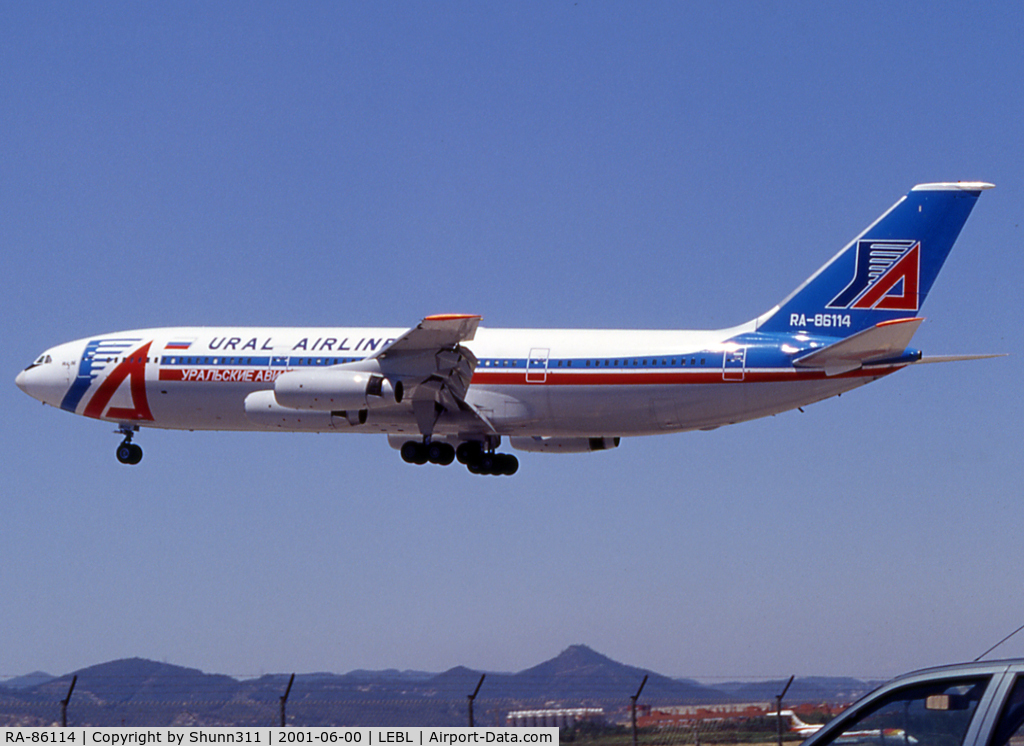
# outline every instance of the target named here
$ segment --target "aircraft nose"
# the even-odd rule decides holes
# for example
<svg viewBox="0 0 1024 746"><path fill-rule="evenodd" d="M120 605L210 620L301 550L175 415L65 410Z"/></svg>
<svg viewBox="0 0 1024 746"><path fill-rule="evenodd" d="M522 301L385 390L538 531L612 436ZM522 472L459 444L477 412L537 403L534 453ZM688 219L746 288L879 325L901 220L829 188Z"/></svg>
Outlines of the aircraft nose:
<svg viewBox="0 0 1024 746"><path fill-rule="evenodd" d="M17 376L15 380L16 385L25 393L33 398L45 403L58 406L67 388L67 381L61 365L57 362L48 362L44 363L36 363L21 371Z"/></svg>

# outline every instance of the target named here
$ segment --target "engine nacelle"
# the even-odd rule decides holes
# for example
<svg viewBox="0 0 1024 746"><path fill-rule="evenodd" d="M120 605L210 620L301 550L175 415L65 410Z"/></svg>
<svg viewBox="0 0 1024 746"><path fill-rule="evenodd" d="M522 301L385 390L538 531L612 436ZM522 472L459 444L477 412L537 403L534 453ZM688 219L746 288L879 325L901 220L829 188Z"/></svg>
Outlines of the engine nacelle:
<svg viewBox="0 0 1024 746"><path fill-rule="evenodd" d="M341 410L358 411L402 402L403 392L401 381L393 384L383 376L372 372L332 368L291 371L278 376L274 385L274 396L281 406L296 409L320 411L334 411Z"/></svg>
<svg viewBox="0 0 1024 746"><path fill-rule="evenodd" d="M620 441L619 437L570 438L550 437L511 437L510 442L512 447L520 451L556 453L577 453L606 450L618 447Z"/></svg>
<svg viewBox="0 0 1024 746"><path fill-rule="evenodd" d="M333 430L349 426L344 419L339 420L329 412L312 411L283 407L277 403L273 390L263 390L250 393L244 401L244 410L247 418L256 425L268 428L279 428L289 430L306 430L320 432Z"/></svg>

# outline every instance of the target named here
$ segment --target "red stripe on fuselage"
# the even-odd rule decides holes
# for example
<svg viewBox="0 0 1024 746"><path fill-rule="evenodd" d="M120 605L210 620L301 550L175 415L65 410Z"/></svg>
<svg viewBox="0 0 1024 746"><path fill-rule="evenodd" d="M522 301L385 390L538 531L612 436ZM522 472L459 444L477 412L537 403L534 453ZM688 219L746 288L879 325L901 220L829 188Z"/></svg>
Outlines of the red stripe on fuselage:
<svg viewBox="0 0 1024 746"><path fill-rule="evenodd" d="M525 372L474 371L472 384L487 385L521 385L540 386L545 385L612 386L722 384L735 384L761 382L779 382L821 380L828 378L824 371L790 369L786 370L745 370L743 380L724 379L721 368L694 372L667 371L663 372L643 371L600 371L586 372L548 371L545 381L527 381ZM830 377L840 378L876 377L890 374L905 366L886 366L859 369ZM531 371L530 376L539 376L538 371Z"/></svg>
<svg viewBox="0 0 1024 746"><path fill-rule="evenodd" d="M825 372L820 370L775 369L771 370L746 370L742 379L725 379L721 368L691 372L673 371L548 371L545 381L526 380L526 371L514 371L476 370L470 383L479 385L582 386L700 385L806 381L827 379ZM248 368L196 368L162 368L159 372L159 381L212 382L272 382L287 369ZM906 366L862 367L830 378L878 377L890 374ZM539 376L539 372L531 371L530 376Z"/></svg>

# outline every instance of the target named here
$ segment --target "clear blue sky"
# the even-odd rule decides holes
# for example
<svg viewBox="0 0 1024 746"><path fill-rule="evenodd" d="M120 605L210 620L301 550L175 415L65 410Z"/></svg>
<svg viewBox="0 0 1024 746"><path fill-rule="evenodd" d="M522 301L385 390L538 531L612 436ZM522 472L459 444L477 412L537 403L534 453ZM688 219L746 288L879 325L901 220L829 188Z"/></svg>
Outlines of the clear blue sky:
<svg viewBox="0 0 1024 746"><path fill-rule="evenodd" d="M522 670L575 643L665 674L706 678L828 674L872 677L976 656L1023 621L1021 292L1024 189L1024 6L1020 2L580 3L3 3L0 7L0 306L3 310L0 552L0 678L42 669L57 674L118 657L139 656L235 675L381 668ZM616 452L567 457L524 455L516 478L476 478L460 468L411 468L379 437L143 431L146 460L136 469L115 462L113 427L41 406L15 389L14 375L48 345L122 328L192 324L409 326L431 312L479 312L488 326L700 328L736 325L770 308L917 182L991 180L931 293L915 343L927 353L1014 352L1008 359L916 368L800 412L714 431L625 441ZM1024 656L1024 634L1000 652Z"/></svg>

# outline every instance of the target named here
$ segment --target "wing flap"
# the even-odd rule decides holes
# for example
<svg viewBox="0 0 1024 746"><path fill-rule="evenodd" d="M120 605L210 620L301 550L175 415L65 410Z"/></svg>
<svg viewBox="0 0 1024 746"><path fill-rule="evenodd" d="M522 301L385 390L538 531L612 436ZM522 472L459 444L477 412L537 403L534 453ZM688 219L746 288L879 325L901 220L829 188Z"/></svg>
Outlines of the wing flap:
<svg viewBox="0 0 1024 746"><path fill-rule="evenodd" d="M383 374L390 379L402 381L403 387L410 392L410 402L420 433L429 436L442 412L459 410L470 411L477 415L485 429L492 429L487 420L466 403L465 399L478 359L462 343L473 339L481 319L480 315L458 314L445 314L425 317L417 326L412 328L374 356Z"/></svg>
<svg viewBox="0 0 1024 746"><path fill-rule="evenodd" d="M883 322L826 347L801 356L793 361L794 367L822 369L828 377L858 369L864 365L898 357L904 353L911 339L924 319L916 317L907 319L900 319Z"/></svg>

